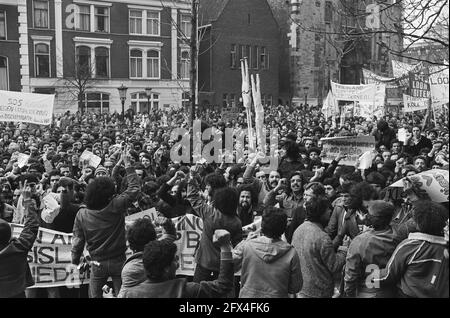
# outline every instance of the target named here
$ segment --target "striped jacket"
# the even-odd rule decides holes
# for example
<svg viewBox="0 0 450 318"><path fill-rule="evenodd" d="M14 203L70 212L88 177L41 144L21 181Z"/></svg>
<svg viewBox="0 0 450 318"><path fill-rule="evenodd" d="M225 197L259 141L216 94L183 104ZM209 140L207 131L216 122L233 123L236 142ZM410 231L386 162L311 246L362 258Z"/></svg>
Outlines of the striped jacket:
<svg viewBox="0 0 450 318"><path fill-rule="evenodd" d="M415 232L417 233L410 233L408 237L397 246L386 267L380 271L380 278L374 278L374 283L379 282L381 286L391 283L396 284L401 294L407 297L430 298L449 298L449 266L448 243L443 237L430 235L423 233Z"/></svg>

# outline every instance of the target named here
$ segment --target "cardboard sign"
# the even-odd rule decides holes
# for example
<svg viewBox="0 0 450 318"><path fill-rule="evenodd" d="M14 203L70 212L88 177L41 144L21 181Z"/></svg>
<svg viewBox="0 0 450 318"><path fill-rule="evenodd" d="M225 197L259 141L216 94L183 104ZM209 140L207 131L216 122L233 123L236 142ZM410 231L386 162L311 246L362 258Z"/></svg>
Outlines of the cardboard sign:
<svg viewBox="0 0 450 318"><path fill-rule="evenodd" d="M321 154L322 162L327 163L331 163L337 156L341 152L347 155L347 157L341 160L339 164L354 166L357 161L365 152L375 150L375 136L346 136L344 137L340 137L322 138L321 140L323 144L323 149Z"/></svg>
<svg viewBox="0 0 450 318"><path fill-rule="evenodd" d="M126 223L130 223L138 219L145 218L149 218L153 223L158 216L158 213L155 208L152 208L147 210L130 215L126 217Z"/></svg>
<svg viewBox="0 0 450 318"><path fill-rule="evenodd" d="M404 94L403 93L403 98L404 106L403 111L406 112L412 112L422 110L426 110L428 107L429 103L429 99L427 98L420 98L414 97Z"/></svg>
<svg viewBox="0 0 450 318"><path fill-rule="evenodd" d="M98 156L87 150L85 150L80 157L80 162L89 161L89 166L91 166L95 168L97 168L100 163L102 159Z"/></svg>
<svg viewBox="0 0 450 318"><path fill-rule="evenodd" d="M422 73L420 74L410 73L409 79L410 83L409 84L409 88L410 96L418 98L427 98L427 99L431 97L430 90L429 81L428 76Z"/></svg>
<svg viewBox="0 0 450 318"><path fill-rule="evenodd" d="M20 153L18 156L17 163L19 168L23 168L27 164L30 157L31 156L26 154Z"/></svg>
<svg viewBox="0 0 450 318"><path fill-rule="evenodd" d="M54 101L55 96L47 94L40 94L6 91L0 90L0 121L13 122L23 122L32 123L40 125L50 125L52 120Z"/></svg>
<svg viewBox="0 0 450 318"><path fill-rule="evenodd" d="M432 201L441 203L442 202L449 202L449 171L440 169L431 169L433 170L428 170L409 177L408 178L415 186L427 192L427 193ZM401 179L390 186L391 187L404 187L404 178Z"/></svg>

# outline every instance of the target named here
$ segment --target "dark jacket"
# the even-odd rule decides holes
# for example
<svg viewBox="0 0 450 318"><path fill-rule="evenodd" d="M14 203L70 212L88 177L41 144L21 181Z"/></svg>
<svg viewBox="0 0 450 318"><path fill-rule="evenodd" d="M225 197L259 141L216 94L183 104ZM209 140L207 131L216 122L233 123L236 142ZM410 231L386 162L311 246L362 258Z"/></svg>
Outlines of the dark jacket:
<svg viewBox="0 0 450 318"><path fill-rule="evenodd" d="M187 278L178 278L162 282L152 282L147 279L142 283L136 286L129 288L118 296L121 298L217 298L222 297L232 290L233 284L233 264L231 256L229 260L220 260L220 270L218 278L213 281L202 281L201 283L187 282Z"/></svg>
<svg viewBox="0 0 450 318"><path fill-rule="evenodd" d="M358 235L361 231L356 217L356 212L354 209L350 209L341 205L336 205L334 209L328 224L325 230L329 235L333 241L333 245L336 250L342 243L346 234L352 239Z"/></svg>
<svg viewBox="0 0 450 318"><path fill-rule="evenodd" d="M414 157L420 154L420 150L424 148L428 148L430 151L432 148L432 142L427 138L423 136L422 135L418 143L417 144L409 145L405 145L404 147L404 151ZM412 143L412 140L410 140L410 143Z"/></svg>
<svg viewBox="0 0 450 318"><path fill-rule="evenodd" d="M51 224L49 228L58 231L66 233L72 233L76 215L81 206L80 204L72 203L69 193L61 193L61 204L60 211Z"/></svg>
<svg viewBox="0 0 450 318"><path fill-rule="evenodd" d="M166 183L163 183L158 191L159 196L169 207L168 211L171 213L166 217L172 218L184 215L191 212L192 208L188 200L187 200L170 195L168 192L172 187Z"/></svg>
<svg viewBox="0 0 450 318"><path fill-rule="evenodd" d="M236 246L242 239L242 224L237 215L225 215L211 205L207 204L204 199L200 197L197 184L195 180L191 180L188 184L187 191L187 199L191 204L193 213L203 219L203 232L195 255L196 263L206 269L217 272L219 271L220 249L213 244L213 234L216 229L224 229L231 233L231 245Z"/></svg>
<svg viewBox="0 0 450 318"><path fill-rule="evenodd" d="M377 128L373 133L376 143L376 148L378 148L382 145L383 145L388 149L392 148L391 147L391 143L395 138L396 140L396 132L388 126L388 122L380 121L377 126Z"/></svg>
<svg viewBox="0 0 450 318"><path fill-rule="evenodd" d="M331 298L334 291L334 281L333 276L341 271L345 263L345 259L346 253L339 250L335 252L332 242L330 238L321 225L308 221L306 221L299 226L293 234L292 243L298 254L300 261L301 272L303 281L303 286L300 292L303 297L320 298Z"/></svg>
<svg viewBox="0 0 450 318"><path fill-rule="evenodd" d="M367 286L366 277L374 274L374 270L380 268L384 268L399 242L395 237L394 232L390 226L386 229L377 231L370 229L355 237L350 244L346 259L345 274L345 295L352 297L357 296L357 292L371 295L378 298L383 297L394 297L392 289L385 288L381 289L371 285Z"/></svg>
<svg viewBox="0 0 450 318"><path fill-rule="evenodd" d="M125 256L126 247L125 230L125 215L128 205L135 200L140 190L138 178L133 167L128 167L127 172L128 186L127 190L113 199L106 207L101 210L92 210L85 208L80 209L76 216L73 230L72 251L72 263L78 264L85 245L91 257L95 261L100 261L121 256Z"/></svg>
<svg viewBox="0 0 450 318"><path fill-rule="evenodd" d="M39 228L39 218L36 212L36 208L30 203L24 205L28 212L25 218L25 225L19 237L11 239L8 245L0 248L0 298L7 298L16 296L21 293L24 292L27 287L34 285L34 283L28 263L27 256L33 245L37 236Z"/></svg>
<svg viewBox="0 0 450 318"><path fill-rule="evenodd" d="M420 298L449 298L449 267L448 244L444 237L430 235L417 232L409 234L408 238L400 243L395 250L386 267L380 271L380 278L373 281L379 282L381 286L389 284L395 284L399 290L401 296Z"/></svg>
<svg viewBox="0 0 450 318"><path fill-rule="evenodd" d="M278 170L281 176L281 178L289 178L289 176L292 172L297 171L301 171L305 169L305 165L300 161L288 161L284 158L282 158L280 162L277 170Z"/></svg>

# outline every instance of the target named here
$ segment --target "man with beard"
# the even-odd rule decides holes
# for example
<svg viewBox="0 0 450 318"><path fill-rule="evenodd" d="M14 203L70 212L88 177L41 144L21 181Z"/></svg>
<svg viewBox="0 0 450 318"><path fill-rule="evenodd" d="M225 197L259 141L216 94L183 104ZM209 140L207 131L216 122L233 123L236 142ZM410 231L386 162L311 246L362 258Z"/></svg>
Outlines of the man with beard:
<svg viewBox="0 0 450 318"><path fill-rule="evenodd" d="M237 214L240 219L243 227L253 222L254 216L259 213L253 208L254 196L252 192L252 188L251 185L242 185L244 186L238 187L239 199L238 205Z"/></svg>

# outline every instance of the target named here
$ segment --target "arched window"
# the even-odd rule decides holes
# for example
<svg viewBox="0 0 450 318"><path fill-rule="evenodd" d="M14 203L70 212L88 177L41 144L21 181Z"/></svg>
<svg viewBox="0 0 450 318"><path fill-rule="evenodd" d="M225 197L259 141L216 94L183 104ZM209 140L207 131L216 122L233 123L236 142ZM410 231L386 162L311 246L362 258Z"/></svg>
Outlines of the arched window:
<svg viewBox="0 0 450 318"><path fill-rule="evenodd" d="M84 46L78 46L76 49L76 55L77 75L78 77L89 76L91 75L91 51L90 47Z"/></svg>
<svg viewBox="0 0 450 318"><path fill-rule="evenodd" d="M150 78L158 78L160 77L160 73L159 52L155 50L149 50L147 53L147 77Z"/></svg>
<svg viewBox="0 0 450 318"><path fill-rule="evenodd" d="M36 44L35 45L35 73L36 77L50 77L50 54L49 45L48 45L44 43L38 43Z"/></svg>
<svg viewBox="0 0 450 318"><path fill-rule="evenodd" d="M96 73L96 77L108 77L109 75L109 52L108 48L102 47L99 47L95 48L95 53Z"/></svg>
<svg viewBox="0 0 450 318"><path fill-rule="evenodd" d="M109 94L105 93L97 92L90 92L83 95L83 104L84 108L87 112L98 113L108 113L109 111Z"/></svg>
<svg viewBox="0 0 450 318"><path fill-rule="evenodd" d="M189 52L187 51L183 51L181 52L180 71L180 77L183 79L188 79L189 77L189 70L190 72L189 63Z"/></svg>
<svg viewBox="0 0 450 318"><path fill-rule="evenodd" d="M134 49L130 51L130 77L133 78L142 78L143 76L143 55L142 51Z"/></svg>
<svg viewBox="0 0 450 318"><path fill-rule="evenodd" d="M149 100L145 92L139 92L137 93L132 93L131 96L131 108L137 113L148 113L159 108L159 94L155 93L151 94L150 98Z"/></svg>
<svg viewBox="0 0 450 318"><path fill-rule="evenodd" d="M6 57L0 56L0 90L9 90L8 79L8 61Z"/></svg>

